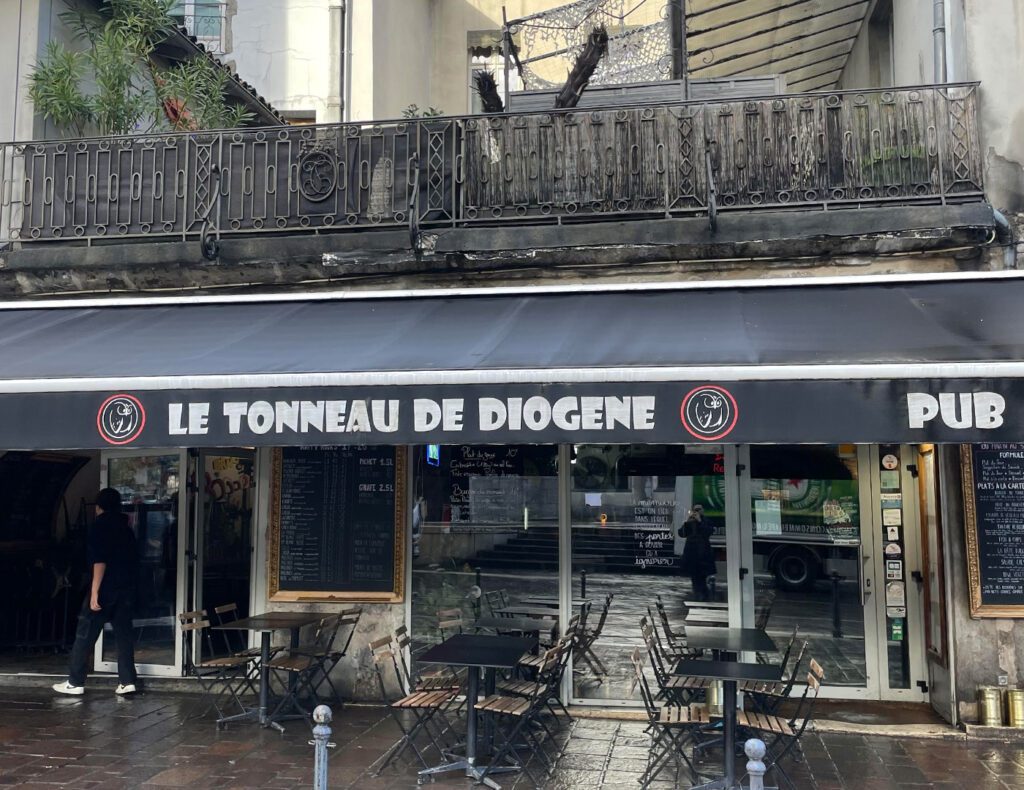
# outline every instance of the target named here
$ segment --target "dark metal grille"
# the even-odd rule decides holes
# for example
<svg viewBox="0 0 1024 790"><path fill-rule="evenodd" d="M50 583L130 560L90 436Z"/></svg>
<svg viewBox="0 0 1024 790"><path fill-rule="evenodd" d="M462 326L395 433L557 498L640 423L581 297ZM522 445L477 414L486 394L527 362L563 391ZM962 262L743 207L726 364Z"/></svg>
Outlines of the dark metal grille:
<svg viewBox="0 0 1024 790"><path fill-rule="evenodd" d="M714 186L718 211L921 202L937 203L983 197L982 164L977 124L977 85L962 84L872 91L831 92L712 103L681 103L588 110L420 119L375 123L8 144L0 146L0 213L10 238L25 242L112 238L196 238L205 230L218 237L249 233L351 230L401 226L428 229L480 223L617 219L627 215L664 216L707 213Z"/></svg>

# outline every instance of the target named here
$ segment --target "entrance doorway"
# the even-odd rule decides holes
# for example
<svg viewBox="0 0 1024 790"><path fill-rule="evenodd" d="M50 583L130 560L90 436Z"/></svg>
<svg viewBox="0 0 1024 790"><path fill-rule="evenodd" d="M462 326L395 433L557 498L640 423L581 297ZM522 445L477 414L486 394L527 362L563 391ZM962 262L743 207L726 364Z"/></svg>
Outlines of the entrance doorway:
<svg viewBox="0 0 1024 790"><path fill-rule="evenodd" d="M101 458L101 484L120 491L123 511L128 515L138 544L138 576L134 614L136 665L140 674L173 676L181 673L181 643L177 636L177 613L185 610L185 574L181 572L188 531L180 523L181 515L187 513L185 477L187 471L185 450L167 451L110 451ZM108 623L96 647L95 669L102 671L116 671L116 655L112 631Z"/></svg>

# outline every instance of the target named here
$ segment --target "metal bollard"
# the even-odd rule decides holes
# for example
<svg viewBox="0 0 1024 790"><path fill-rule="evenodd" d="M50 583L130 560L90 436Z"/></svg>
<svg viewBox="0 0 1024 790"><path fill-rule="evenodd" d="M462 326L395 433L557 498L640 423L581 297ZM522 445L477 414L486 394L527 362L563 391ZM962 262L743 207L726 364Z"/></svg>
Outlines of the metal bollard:
<svg viewBox="0 0 1024 790"><path fill-rule="evenodd" d="M764 790L764 777L767 770L763 759L766 753L766 745L759 739L748 739L744 745L744 750L748 760L746 767L750 780L749 790Z"/></svg>
<svg viewBox="0 0 1024 790"><path fill-rule="evenodd" d="M585 569L580 571L581 589L580 595L582 599L586 597L587 573Z"/></svg>
<svg viewBox="0 0 1024 790"><path fill-rule="evenodd" d="M843 638L840 594L839 585L843 577L836 572L831 573L832 585L832 610L833 632L833 638Z"/></svg>
<svg viewBox="0 0 1024 790"><path fill-rule="evenodd" d="M313 730L313 740L309 742L315 748L315 758L313 790L328 790L328 748L334 748L335 744L328 742L332 732L330 725L332 718L332 711L327 705L318 705L313 712L313 719L315 723Z"/></svg>

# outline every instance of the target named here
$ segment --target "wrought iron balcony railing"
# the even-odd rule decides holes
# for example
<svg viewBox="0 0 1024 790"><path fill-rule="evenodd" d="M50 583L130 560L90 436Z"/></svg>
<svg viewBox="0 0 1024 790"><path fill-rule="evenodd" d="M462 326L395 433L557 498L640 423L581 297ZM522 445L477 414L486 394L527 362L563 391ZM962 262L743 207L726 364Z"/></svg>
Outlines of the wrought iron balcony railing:
<svg viewBox="0 0 1024 790"><path fill-rule="evenodd" d="M181 239L267 233L349 231L410 225L421 230L478 224L620 220L624 217L712 215L717 211L979 200L983 193L981 150L978 137L976 84L869 91L832 92L713 103L685 103L519 114L411 119L400 121L4 144L0 150L0 203L9 237L25 243L122 238Z"/></svg>

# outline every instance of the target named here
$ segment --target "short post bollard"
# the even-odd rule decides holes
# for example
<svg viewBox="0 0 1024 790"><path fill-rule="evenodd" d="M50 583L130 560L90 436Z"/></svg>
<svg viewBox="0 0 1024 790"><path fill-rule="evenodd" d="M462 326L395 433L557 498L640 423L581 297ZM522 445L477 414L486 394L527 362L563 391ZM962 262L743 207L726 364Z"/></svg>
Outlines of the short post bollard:
<svg viewBox="0 0 1024 790"><path fill-rule="evenodd" d="M586 594L587 580L587 573L584 568L580 573L581 591L581 598L585 598L587 593Z"/></svg>
<svg viewBox="0 0 1024 790"><path fill-rule="evenodd" d="M840 593L840 583L843 578L836 572L831 573L832 587L832 609L833 631L833 638L843 638Z"/></svg>
<svg viewBox="0 0 1024 790"><path fill-rule="evenodd" d="M763 759L766 753L766 745L759 739L750 739L745 742L744 749L745 753L748 758L746 769L750 779L749 790L765 790L764 779L767 770Z"/></svg>
<svg viewBox="0 0 1024 790"><path fill-rule="evenodd" d="M309 743L314 745L315 753L314 775L313 790L328 790L328 748L333 748L336 744L328 742L332 732L330 725L332 718L332 711L327 705L318 705L313 712L313 719L315 723L313 730L313 740Z"/></svg>

